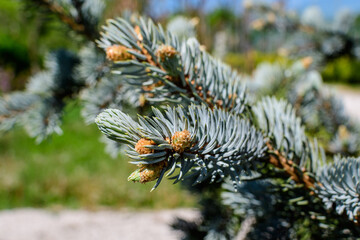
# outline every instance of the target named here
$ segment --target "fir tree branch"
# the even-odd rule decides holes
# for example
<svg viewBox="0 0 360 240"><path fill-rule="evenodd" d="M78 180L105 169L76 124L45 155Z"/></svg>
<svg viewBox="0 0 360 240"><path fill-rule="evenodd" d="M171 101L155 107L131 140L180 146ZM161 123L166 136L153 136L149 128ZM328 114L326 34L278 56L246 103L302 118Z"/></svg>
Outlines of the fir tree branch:
<svg viewBox="0 0 360 240"><path fill-rule="evenodd" d="M315 143L315 148L307 138L300 119L296 117L294 109L285 101L266 97L250 108L247 104L247 97L240 83L240 77L226 66L210 57L207 53L200 50L200 46L194 38L182 43L168 31L166 35L160 26L155 26L151 19L146 23L142 18L132 25L122 19L108 21L98 45L106 51L108 59L113 62L112 72L119 75L133 87L141 87L151 100L160 102L173 101L187 105L192 102L196 104L204 104L201 108L193 105L186 110L179 107L175 109L168 108L164 115L154 108L155 118L139 117L139 123L135 122L128 116L119 111L110 109L102 113L96 118L96 122L103 133L113 140L126 143L130 146L129 155L139 167L128 179L144 183L157 179L156 187L168 170L170 175L179 167L181 172L175 177L178 182L191 170L196 177L195 183L199 183L210 177L212 182L230 175L235 189L243 173L264 161L280 169L296 183L307 190L307 194L314 195L315 186L322 184L316 178L315 173L324 157L318 155L319 149ZM241 118L234 121L234 116L241 117L244 112L249 116L250 122L244 125ZM253 125L262 131L263 135L259 136ZM245 154L244 149L250 150ZM250 135L243 134L250 131Z"/></svg>
<svg viewBox="0 0 360 240"><path fill-rule="evenodd" d="M167 79L178 87L186 90L186 95L190 98L197 99L195 98L199 97L212 109L216 107L223 110L224 107L221 100L213 100L217 98L209 92L205 95L202 90L202 85L195 85L194 89L194 79L191 84L190 80L190 73L184 75L185 82L185 86L181 84L181 80L179 75L174 75L168 74L164 77ZM141 53L145 55L148 63L153 66L158 68L165 72L169 72L155 59L154 59L144 47L142 42L143 38L141 31L138 25L134 29L138 36L139 40L137 43L141 49ZM171 47L161 46L157 53L162 60L165 60L166 57L171 57L171 55L177 55L180 53ZM198 74L195 70L195 75Z"/></svg>
<svg viewBox="0 0 360 240"><path fill-rule="evenodd" d="M276 30L280 31L289 35L288 39L291 39L292 35L298 40L300 34L302 34L308 38L305 42L299 45L299 40L288 49L282 47L289 44L287 43L280 45L280 49L285 50L285 52L295 54L299 54L313 52L322 55L324 61L329 61L342 56L348 56L354 58L358 58L355 49L360 45L360 40L358 36L351 33L351 27L354 27L354 22L355 16L348 15L347 24L336 22L330 22L313 19L313 17L304 20L300 18L292 13L286 11L283 7L272 5L265 3L251 3L246 6L253 18L255 17L253 24L254 29L263 30L264 28ZM327 40L329 44L332 39L337 39L339 44L334 43L335 47L324 47ZM314 13L314 12L310 15L316 15L320 13ZM283 22L287 22L284 27Z"/></svg>
<svg viewBox="0 0 360 240"><path fill-rule="evenodd" d="M140 177L146 166L152 166L159 163L167 163L160 166L161 173L157 173L151 181L158 178L157 186L165 172L169 171L168 175L173 174L176 168L180 168L180 172L176 177L176 182L181 180L190 170L196 179L194 183L199 183L209 178L213 182L228 176L232 178L235 186L240 180L239 175L254 167L256 162L262 158L266 149L264 137L247 121L233 114L217 109L212 110L204 105L200 106L190 105L187 110L179 106L174 109L168 107L164 115L157 109L152 109L156 117L150 118L139 117L139 124L119 110L109 109L100 114L95 120L99 128L108 138L129 144L128 156L133 159L133 164L140 164ZM130 176L130 180L145 182L137 178L138 172Z"/></svg>
<svg viewBox="0 0 360 240"><path fill-rule="evenodd" d="M6 131L12 128L16 123L20 121L24 114L32 110L35 104L40 101L39 97L33 94L27 94L29 93L24 94L17 92L7 95L0 99L0 131Z"/></svg>
<svg viewBox="0 0 360 240"><path fill-rule="evenodd" d="M189 99L199 99L211 109L215 107L230 111L236 101L246 103L245 96L238 96L230 94L229 98L232 98L232 103L223 106L223 101L218 95L223 94L220 89L212 92L214 95L202 91L207 81L219 81L215 77L209 80L202 75L201 71L216 69L235 81L231 81L229 85L239 80L235 75L237 74L229 70L219 62L212 60L206 53L199 51L200 45L188 45L185 43L180 47L178 40L169 33L164 34L161 27L157 28L153 24L149 19L147 26L142 19L133 26L121 19L116 21L112 20L108 21L108 25L104 28L105 32L102 35L102 39L98 42L99 46L107 51L108 58L114 62L114 69L117 65L124 66L142 66L136 73L127 75L127 69L121 71L120 68L119 74L127 78L131 79L142 75L140 70L143 70L147 80L151 79L152 75L149 66L155 67L158 71L162 73L162 77L174 84L178 88L185 91L180 92ZM298 183L304 183L307 188L312 188L314 183L313 179L300 171L298 165L304 168L307 156L306 139L300 124L300 120L295 118L294 112L283 102L278 103L274 100L267 100L268 102L263 106L267 114L265 118L270 116L276 117L269 122L274 124L273 130L281 130L282 134L275 132L275 136L286 135L285 138L277 139L275 143L279 149L269 145L272 154L269 158L269 162L275 166L284 170ZM291 145L281 151L287 152L288 156L283 156L279 150L284 139L288 141L291 138L298 138L290 140ZM193 66L189 66L186 59L192 56L196 62L206 62L206 64ZM225 81L219 84L222 88L229 87ZM175 59L175 64L169 66L169 63ZM200 75L197 79L189 75ZM268 113L268 109L273 109L274 113ZM156 87L157 81L149 88ZM284 125L277 118L282 118ZM136 85L142 85L138 81ZM287 158L296 160L287 160ZM265 126L266 122L261 125ZM211 68L207 68L210 64ZM166 84L166 80L162 83Z"/></svg>
<svg viewBox="0 0 360 240"><path fill-rule="evenodd" d="M116 20L108 20L108 24L104 27L104 31L101 38L98 42L99 46L105 50L109 60L113 61L113 73L123 75L128 83L135 86L141 86L150 101L159 102L172 102L189 104L195 101L200 104L203 103L212 108L216 107L220 109L224 109L241 114L247 107L247 100L245 96L245 89L242 85L240 76L228 66L214 59L205 52L200 50L200 46L196 39L189 39L188 41L180 43L178 39L169 32L164 32L161 26L157 26L150 20L146 23L142 18L132 25L128 22L122 19Z"/></svg>
<svg viewBox="0 0 360 240"><path fill-rule="evenodd" d="M31 137L36 137L38 142L42 141L49 135L53 133L62 134L60 126L62 113L66 100L72 99L79 93L80 89L85 85L76 78L75 68L79 63L78 57L72 53L64 50L60 50L49 55L45 61L47 69L32 76L26 87L26 91L7 95L0 99L0 130L8 130L13 127L15 123L21 123L26 129Z"/></svg>
<svg viewBox="0 0 360 240"><path fill-rule="evenodd" d="M78 15L77 19L76 20L78 23L79 24L83 26L83 33L92 41L98 38L99 34L97 30L97 25L88 21L85 16L82 8L85 2L84 0L72 0L72 3L77 11ZM94 7L100 7L98 6L91 6Z"/></svg>
<svg viewBox="0 0 360 240"><path fill-rule="evenodd" d="M319 168L318 176L320 183L317 185L316 192L321 198L325 204L326 208L330 209L334 206L337 213L340 214L346 213L351 221L352 220L358 224L360 213L360 182L359 184L360 176L360 158L343 158L337 157L333 164L329 164L320 169Z"/></svg>
<svg viewBox="0 0 360 240"><path fill-rule="evenodd" d="M75 19L71 16L68 15L63 7L55 2L51 0L31 0L34 2L39 4L52 12L58 16L60 20L66 24L73 30L85 36L90 40L94 40L98 37L97 32L96 30L91 28L89 24L86 24L86 21L84 17L80 8L81 6L81 2L79 1L74 1L76 9L78 10L79 18Z"/></svg>
<svg viewBox="0 0 360 240"><path fill-rule="evenodd" d="M267 143L270 155L268 160L276 167L284 169L292 179L299 183L304 183L306 187L311 188L313 185L314 181L305 173L307 168L313 172L318 164L319 159L315 151L312 151L311 145L305 134L304 129L299 118L296 117L294 109L286 101L268 97L265 97L255 105L252 109L259 128L264 131L266 137L267 135L269 139Z"/></svg>

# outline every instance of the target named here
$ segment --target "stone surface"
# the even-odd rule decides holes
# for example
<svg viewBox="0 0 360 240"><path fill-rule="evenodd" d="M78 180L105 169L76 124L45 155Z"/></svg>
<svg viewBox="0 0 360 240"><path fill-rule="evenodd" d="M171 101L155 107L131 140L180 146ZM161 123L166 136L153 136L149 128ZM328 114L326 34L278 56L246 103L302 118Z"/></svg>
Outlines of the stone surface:
<svg viewBox="0 0 360 240"><path fill-rule="evenodd" d="M198 211L191 209L184 209L153 211L139 211L135 212L127 211L101 211L93 212L82 210L65 210L58 213L39 209L19 209L15 210L0 211L0 240L79 240L144 240L165 240L180 239L182 233L172 230L169 225L177 217L188 219L196 219L198 216Z"/></svg>
<svg viewBox="0 0 360 240"><path fill-rule="evenodd" d="M337 93L338 95L343 101L346 112L352 117L354 121L356 121L360 122L360 93L359 91L343 90L337 90Z"/></svg>

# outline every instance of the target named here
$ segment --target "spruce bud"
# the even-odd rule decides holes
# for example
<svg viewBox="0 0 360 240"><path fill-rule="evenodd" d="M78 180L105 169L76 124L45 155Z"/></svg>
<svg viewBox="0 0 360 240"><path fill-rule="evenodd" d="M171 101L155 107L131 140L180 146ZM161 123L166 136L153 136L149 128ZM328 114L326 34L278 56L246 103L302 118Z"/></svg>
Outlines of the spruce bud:
<svg viewBox="0 0 360 240"><path fill-rule="evenodd" d="M156 53L157 56L163 61L167 58L171 58L178 54L178 52L171 46L167 45L163 45L159 47Z"/></svg>
<svg viewBox="0 0 360 240"><path fill-rule="evenodd" d="M189 131L187 130L182 130L184 131L176 132L174 134L171 140L171 144L176 152L181 153L186 149L190 147L192 143L191 140L191 135Z"/></svg>
<svg viewBox="0 0 360 240"><path fill-rule="evenodd" d="M132 173L128 178L128 182L129 181L144 183L148 182L153 181L159 178L162 170L167 166L167 162L166 161L162 161L154 164L139 164L138 166L139 168Z"/></svg>
<svg viewBox="0 0 360 240"><path fill-rule="evenodd" d="M106 49L106 55L107 59L111 60L112 61L120 61L132 59L132 55L126 51L128 50L126 47L118 45L112 45Z"/></svg>
<svg viewBox="0 0 360 240"><path fill-rule="evenodd" d="M142 138L136 143L135 147L135 151L139 153L140 154L147 154L154 153L154 149L151 149L144 146L151 145L155 145L155 143L154 141Z"/></svg>

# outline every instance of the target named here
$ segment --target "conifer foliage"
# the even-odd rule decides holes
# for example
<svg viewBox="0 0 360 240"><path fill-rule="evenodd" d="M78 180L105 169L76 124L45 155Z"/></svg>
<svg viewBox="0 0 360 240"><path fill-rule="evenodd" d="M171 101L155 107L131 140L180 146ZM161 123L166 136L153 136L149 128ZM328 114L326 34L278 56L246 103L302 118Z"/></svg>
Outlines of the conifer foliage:
<svg viewBox="0 0 360 240"><path fill-rule="evenodd" d="M322 151L307 138L300 120L291 105L282 100L265 97L255 102L251 101L237 73L232 71L225 65L215 60L202 50L194 38L180 43L171 33L165 32L151 21L141 18L133 23L120 19L108 21L98 45L108 52L112 45L123 45L132 56L113 63L113 73L124 77L130 85L140 87L145 94L149 95L149 101L157 104L170 103L178 105L180 100L182 105L175 108L168 107L164 114L157 108L153 109L154 117L139 117L139 123L134 122L130 117L117 110L106 110L95 119L101 131L111 138L129 144L128 154L141 169L148 163L152 168L154 163L165 161L167 164L161 164L162 169L158 175L157 186L165 173L172 174L176 166L180 169L175 182L182 180L189 171L195 178L194 183L219 181L229 176L234 187L233 192L240 191L239 186L242 176L248 176L250 181L254 175L266 179L276 185L277 181L286 183L290 189L298 189L300 185L307 191L294 192L289 203L297 203L299 211L314 211L316 215L327 213L320 200L326 201L327 208L334 206L340 214L347 210L349 220L355 228L358 201L356 197L356 181L358 173L354 173L351 167L326 166ZM189 135L178 141L184 145L178 148L174 146L174 137L177 133L186 130ZM136 151L136 145L144 139L152 141L142 146L154 151ZM353 176L336 185L336 191L331 187L338 175ZM324 216L326 220L324 225L334 224L329 216ZM273 192L284 191L281 187L272 187ZM344 231L335 224L333 231ZM286 192L279 194L286 199ZM159 52L171 49L169 53ZM313 198L313 193L319 193ZM349 236L355 232L350 231Z"/></svg>
<svg viewBox="0 0 360 240"><path fill-rule="evenodd" d="M34 76L30 81L25 91L11 94L0 99L0 128L8 131L16 122L28 125L29 133L40 141L53 132L59 133L62 110L69 100L79 98L83 104L82 112L86 122L95 121L101 132L113 142L112 152L118 151L119 145L124 144L128 146L126 153L138 168L127 180L142 183L155 181L154 190L167 177L181 183L201 197L203 219L195 224L180 220L173 226L187 233L185 239L201 238L208 239L232 239L241 234L250 239L317 239L326 237L354 239L360 236L358 221L360 210L360 177L359 166L360 158L335 156L319 146L318 141L307 135L305 127L311 125L308 108L317 109L316 116L336 116L334 121L326 122L333 133L340 127L355 131L355 127L347 122L342 123L335 98L329 97L315 103L315 96L323 96L319 87L315 88L312 79L304 92L293 92L298 89L299 79L311 79L315 71L309 68L311 60L303 60L285 69L272 65L265 70L274 74L261 74L256 76L272 76L271 84L275 86L287 83L289 87L288 100L265 96L258 77L253 81L249 81L250 76L241 75L203 50L196 38L180 39L145 17L108 19L100 34L93 32L98 18L92 18L85 14L98 16L99 11L94 12L85 6L102 5L97 1L36 1L46 5L74 9L79 12L74 15L68 15L57 8L56 14L76 20L67 24L90 41L77 55L63 50L49 55L47 70ZM152 111L138 116L137 121L125 111L129 105L141 108L152 105ZM326 113L320 112L319 104L332 103ZM96 39L97 47L91 42ZM84 28L74 28L80 24Z"/></svg>

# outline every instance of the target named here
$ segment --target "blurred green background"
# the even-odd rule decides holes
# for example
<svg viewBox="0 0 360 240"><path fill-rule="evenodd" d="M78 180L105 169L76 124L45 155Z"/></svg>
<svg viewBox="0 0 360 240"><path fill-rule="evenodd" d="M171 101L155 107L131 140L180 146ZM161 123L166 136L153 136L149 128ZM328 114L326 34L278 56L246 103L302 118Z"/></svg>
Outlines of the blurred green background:
<svg viewBox="0 0 360 240"><path fill-rule="evenodd" d="M154 183L138 184L127 181L127 176L136 169L136 166L129 164L126 155L114 159L104 152L104 145L99 141L100 133L95 124L87 126L82 121L78 107L74 105L67 108L63 128L64 134L60 136L56 135L38 145L21 129L17 129L0 138L0 209L30 206L54 208L68 207L73 208L83 207L93 209L101 207L130 208L169 208L194 206L194 197L181 190L179 184L173 185L171 180L164 180L161 187L149 193Z"/></svg>

